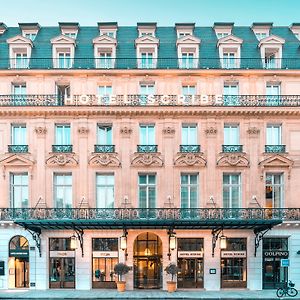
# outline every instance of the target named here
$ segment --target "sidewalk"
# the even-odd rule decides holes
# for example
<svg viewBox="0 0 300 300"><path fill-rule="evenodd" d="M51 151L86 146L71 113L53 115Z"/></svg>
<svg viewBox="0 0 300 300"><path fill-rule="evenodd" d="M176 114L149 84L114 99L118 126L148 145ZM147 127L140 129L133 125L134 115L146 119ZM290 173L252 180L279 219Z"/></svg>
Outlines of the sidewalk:
<svg viewBox="0 0 300 300"><path fill-rule="evenodd" d="M141 299L139 300L146 299L221 299L225 300L238 299L278 299L276 296L276 290L252 291L243 290L213 291L197 291L193 290L189 291L185 290L180 290L170 294L169 292L158 290L142 290L127 291L123 293L119 293L115 290L89 290L85 291L81 290L0 290L0 299L78 299ZM300 295L295 298L289 298L292 299L300 299Z"/></svg>

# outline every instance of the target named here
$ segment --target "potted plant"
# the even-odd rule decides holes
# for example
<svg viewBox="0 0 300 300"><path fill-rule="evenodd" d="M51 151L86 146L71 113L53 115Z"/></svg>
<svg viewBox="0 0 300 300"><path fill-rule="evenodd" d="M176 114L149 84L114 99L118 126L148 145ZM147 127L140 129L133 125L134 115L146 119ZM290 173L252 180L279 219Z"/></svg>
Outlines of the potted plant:
<svg viewBox="0 0 300 300"><path fill-rule="evenodd" d="M114 273L118 276L117 285L117 290L120 292L124 292L126 288L126 281L124 281L122 280L122 276L128 273L130 269L130 267L123 263L119 263L115 265L114 269Z"/></svg>
<svg viewBox="0 0 300 300"><path fill-rule="evenodd" d="M175 292L176 290L176 281L174 281L174 276L176 276L178 271L178 268L176 264L174 263L170 263L165 269L166 273L170 275L171 275L171 281L167 281L167 289L169 293Z"/></svg>

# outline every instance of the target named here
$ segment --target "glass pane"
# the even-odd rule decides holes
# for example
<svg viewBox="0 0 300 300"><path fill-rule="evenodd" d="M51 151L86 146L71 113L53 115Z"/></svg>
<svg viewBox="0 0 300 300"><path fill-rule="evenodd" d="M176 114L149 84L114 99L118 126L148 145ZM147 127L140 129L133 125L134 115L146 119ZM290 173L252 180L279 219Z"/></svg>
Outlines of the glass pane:
<svg viewBox="0 0 300 300"><path fill-rule="evenodd" d="M155 187L149 187L149 208L155 208L156 206L156 192Z"/></svg>
<svg viewBox="0 0 300 300"><path fill-rule="evenodd" d="M197 186L192 186L190 189L190 208L197 208L198 206L198 190Z"/></svg>
<svg viewBox="0 0 300 300"><path fill-rule="evenodd" d="M146 184L147 180L147 176L145 175L139 175L139 184Z"/></svg>
<svg viewBox="0 0 300 300"><path fill-rule="evenodd" d="M181 175L181 184L188 184L188 180L189 176L187 175Z"/></svg>
<svg viewBox="0 0 300 300"><path fill-rule="evenodd" d="M153 175L148 175L148 178L149 184L155 184L155 180L156 178L155 177L157 176Z"/></svg>
<svg viewBox="0 0 300 300"><path fill-rule="evenodd" d="M230 206L230 200L229 187L225 186L223 188L223 204L224 208L229 208Z"/></svg>
<svg viewBox="0 0 300 300"><path fill-rule="evenodd" d="M198 182L197 183L198 176L196 175L190 175L190 183L193 184L197 184Z"/></svg>
<svg viewBox="0 0 300 300"><path fill-rule="evenodd" d="M189 207L188 194L188 187L181 187L181 208L187 208Z"/></svg>
<svg viewBox="0 0 300 300"><path fill-rule="evenodd" d="M142 208L147 208L147 198L146 187L140 187L139 190L139 207Z"/></svg>

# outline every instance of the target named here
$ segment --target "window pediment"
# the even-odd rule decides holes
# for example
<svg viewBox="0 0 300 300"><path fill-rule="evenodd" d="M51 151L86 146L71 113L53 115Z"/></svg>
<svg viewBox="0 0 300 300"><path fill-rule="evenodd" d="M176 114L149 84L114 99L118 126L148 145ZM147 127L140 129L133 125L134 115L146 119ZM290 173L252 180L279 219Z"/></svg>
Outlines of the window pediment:
<svg viewBox="0 0 300 300"><path fill-rule="evenodd" d="M233 35L229 35L219 39L218 42L217 46L219 46L221 44L242 44L243 42L244 41L240 38Z"/></svg>
<svg viewBox="0 0 300 300"><path fill-rule="evenodd" d="M99 36L93 39L93 44L111 44L115 45L117 44L117 40L116 39L111 37L107 35L102 35L100 36Z"/></svg>
<svg viewBox="0 0 300 300"><path fill-rule="evenodd" d="M260 48L263 45L272 44L276 44L281 45L285 43L285 39L284 39L280 37L275 35L270 35L272 36L267 36L269 37L264 38L260 41L259 46Z"/></svg>
<svg viewBox="0 0 300 300"><path fill-rule="evenodd" d="M158 46L159 42L159 39L155 37L149 35L145 35L140 37L135 40L135 44L157 44Z"/></svg>
<svg viewBox="0 0 300 300"><path fill-rule="evenodd" d="M30 45L32 47L33 45L31 40L21 35L17 35L17 36L7 39L7 43L10 44L19 44Z"/></svg>
<svg viewBox="0 0 300 300"><path fill-rule="evenodd" d="M64 35L60 35L56 37L52 39L51 38L51 43L54 44L71 44L75 45L76 44L75 39L72 38Z"/></svg>
<svg viewBox="0 0 300 300"><path fill-rule="evenodd" d="M290 168L292 167L294 162L290 159L288 158L277 154L267 158L260 162L259 165L264 168L269 167L278 167L282 168L283 167Z"/></svg>
<svg viewBox="0 0 300 300"><path fill-rule="evenodd" d="M7 167L9 166L28 167L33 166L34 162L34 161L28 158L17 154L14 154L9 156L4 158L5 159L0 160L0 164L3 166Z"/></svg>
<svg viewBox="0 0 300 300"><path fill-rule="evenodd" d="M185 35L187 36L184 36L178 39L177 40L176 44L178 45L179 44L200 44L201 40L198 38L194 36L190 35Z"/></svg>

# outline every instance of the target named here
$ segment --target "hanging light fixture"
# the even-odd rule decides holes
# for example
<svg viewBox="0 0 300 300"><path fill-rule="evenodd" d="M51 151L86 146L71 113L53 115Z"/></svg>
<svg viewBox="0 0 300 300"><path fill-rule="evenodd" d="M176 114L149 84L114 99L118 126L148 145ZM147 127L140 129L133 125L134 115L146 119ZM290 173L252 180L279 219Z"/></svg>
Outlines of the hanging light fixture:
<svg viewBox="0 0 300 300"><path fill-rule="evenodd" d="M77 248L77 238L74 233L73 234L70 238L71 239L70 242L70 247L72 250L76 250Z"/></svg>
<svg viewBox="0 0 300 300"><path fill-rule="evenodd" d="M120 237L120 249L124 251L127 249L127 232L124 231L123 235Z"/></svg>
<svg viewBox="0 0 300 300"><path fill-rule="evenodd" d="M171 251L172 249L172 251L176 249L176 237L174 233L171 233L169 237L169 247Z"/></svg>
<svg viewBox="0 0 300 300"><path fill-rule="evenodd" d="M225 250L227 247L227 237L223 235L223 231L222 234L220 237L220 248L221 250Z"/></svg>

